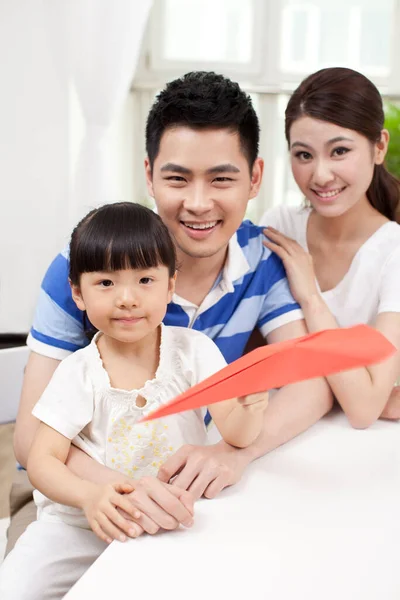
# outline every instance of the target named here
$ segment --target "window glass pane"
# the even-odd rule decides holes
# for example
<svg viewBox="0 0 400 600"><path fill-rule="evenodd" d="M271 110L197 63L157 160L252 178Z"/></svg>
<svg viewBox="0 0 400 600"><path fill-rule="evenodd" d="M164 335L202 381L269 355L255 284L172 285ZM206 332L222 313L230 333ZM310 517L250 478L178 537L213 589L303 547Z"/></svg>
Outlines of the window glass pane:
<svg viewBox="0 0 400 600"><path fill-rule="evenodd" d="M189 0L163 0L164 13L162 55L164 59L174 61L207 61L211 62L248 63L252 57L252 40L253 6L252 0Z"/></svg>
<svg viewBox="0 0 400 600"><path fill-rule="evenodd" d="M379 70L384 66L389 64L390 58L390 38L391 30L387 12L375 7L364 11L362 15L361 24L361 38L360 49L361 63L366 66Z"/></svg>
<svg viewBox="0 0 400 600"><path fill-rule="evenodd" d="M348 59L349 48L347 36L347 27L344 21L343 7L330 6L324 10L320 21L319 62L325 66L345 64ZM319 68L317 63L316 68Z"/></svg>
<svg viewBox="0 0 400 600"><path fill-rule="evenodd" d="M335 0L311 0L307 2L300 2L296 0L283 0L283 11L281 41L281 68L283 72L298 73L308 73L327 66L348 66L362 71L368 74L386 76L390 71L390 35L392 18L395 7L395 0Z"/></svg>

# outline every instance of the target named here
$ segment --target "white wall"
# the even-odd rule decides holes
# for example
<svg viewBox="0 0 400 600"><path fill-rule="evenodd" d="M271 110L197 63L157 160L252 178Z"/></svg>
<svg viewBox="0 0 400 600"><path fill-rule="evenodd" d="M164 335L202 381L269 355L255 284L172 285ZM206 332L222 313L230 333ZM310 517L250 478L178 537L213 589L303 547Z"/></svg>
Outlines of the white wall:
<svg viewBox="0 0 400 600"><path fill-rule="evenodd" d="M0 332L20 332L29 330L34 304L42 276L48 262L62 242L69 193L68 126L68 108L65 73L56 72L53 61L55 40L49 38L44 17L44 2L40 0L1 0L0 5L0 59L1 63L0 128Z"/></svg>
<svg viewBox="0 0 400 600"><path fill-rule="evenodd" d="M76 221L71 206L73 172L79 144L84 132L79 108L73 100L68 78L63 0L0 0L0 63L1 67L0 118L0 333L29 331L42 277L50 261L65 244L69 237L71 226ZM113 158L112 168L115 173L117 194L115 200L131 200L133 181L131 168L133 148L132 123L132 100L128 98L120 117L113 127L108 140Z"/></svg>

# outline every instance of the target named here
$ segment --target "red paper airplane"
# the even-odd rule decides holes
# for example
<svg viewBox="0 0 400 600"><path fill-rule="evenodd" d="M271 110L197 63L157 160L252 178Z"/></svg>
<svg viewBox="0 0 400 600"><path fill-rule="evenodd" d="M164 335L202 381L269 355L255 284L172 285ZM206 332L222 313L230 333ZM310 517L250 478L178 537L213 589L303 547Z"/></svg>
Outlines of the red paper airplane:
<svg viewBox="0 0 400 600"><path fill-rule="evenodd" d="M258 348L236 360L219 371L144 417L141 421L148 421L176 413L195 409L228 399L281 387L288 384L308 379L327 376L335 373L378 363L392 356L397 350L380 332L366 325L359 325L352 327L327 330L286 341Z"/></svg>

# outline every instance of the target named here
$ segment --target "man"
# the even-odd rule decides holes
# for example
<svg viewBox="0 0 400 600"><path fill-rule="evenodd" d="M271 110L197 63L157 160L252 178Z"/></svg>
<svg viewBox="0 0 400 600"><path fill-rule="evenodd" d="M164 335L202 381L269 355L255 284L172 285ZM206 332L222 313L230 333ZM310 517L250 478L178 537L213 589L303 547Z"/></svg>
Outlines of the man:
<svg viewBox="0 0 400 600"><path fill-rule="evenodd" d="M264 247L262 229L242 220L249 200L257 195L262 181L263 161L258 157L259 123L250 99L236 83L214 73L194 72L172 82L158 96L149 114L146 130L147 157L145 167L148 188L156 203L158 212L172 234L177 249L179 269L175 294L164 321L168 324L195 328L204 332L216 342L228 362L241 357L253 328L258 328L269 344L303 335L306 331L301 312L291 296L282 263ZM278 391L270 401L266 414L263 433L249 449L238 450L222 442L210 447L183 447L162 466L157 479L137 482L131 498L142 512L139 531L155 532L159 527L173 528L188 515L184 505L191 502L183 490L189 490L194 497L213 497L225 487L238 481L247 464L308 428L330 410L332 403L331 392L323 379L288 386ZM34 323L27 342L32 351L26 370L15 436L15 452L20 464L25 465L38 422L30 413L61 359L87 343L84 328L84 318L72 301L68 283L68 254L63 252L54 260L44 278ZM78 449L73 447L67 464L76 474L99 483L114 481L120 476L106 467L96 463Z"/></svg>

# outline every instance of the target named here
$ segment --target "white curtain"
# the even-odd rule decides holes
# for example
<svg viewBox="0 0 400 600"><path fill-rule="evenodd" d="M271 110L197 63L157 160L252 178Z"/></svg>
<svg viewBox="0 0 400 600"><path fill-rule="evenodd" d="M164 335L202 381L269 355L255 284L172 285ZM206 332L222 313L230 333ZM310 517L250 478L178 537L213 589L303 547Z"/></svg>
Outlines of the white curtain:
<svg viewBox="0 0 400 600"><path fill-rule="evenodd" d="M143 35L153 0L67 0L68 47L71 76L82 111L85 122L85 135L82 141L76 166L70 210L70 219L74 225L91 207L108 202L119 200L116 196L115 180L112 176L110 159L107 143L107 135L114 119L122 107L134 75L138 60Z"/></svg>

